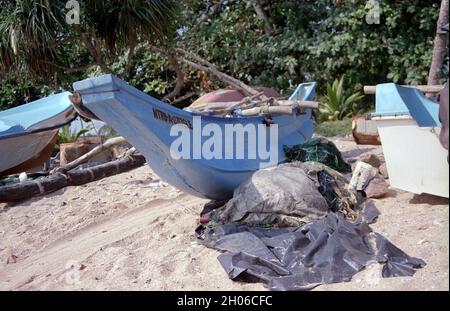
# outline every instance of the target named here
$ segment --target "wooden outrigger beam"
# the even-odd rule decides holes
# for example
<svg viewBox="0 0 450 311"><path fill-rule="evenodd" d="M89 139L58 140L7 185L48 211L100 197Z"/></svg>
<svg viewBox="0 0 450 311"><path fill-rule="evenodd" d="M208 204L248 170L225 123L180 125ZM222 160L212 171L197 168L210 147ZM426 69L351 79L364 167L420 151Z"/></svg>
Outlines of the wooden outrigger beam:
<svg viewBox="0 0 450 311"><path fill-rule="evenodd" d="M403 85L404 87L415 88L422 92L426 93L430 93L436 94L434 93L438 93L445 87L442 85ZM376 92L376 86L364 86L364 93L367 94L375 94Z"/></svg>

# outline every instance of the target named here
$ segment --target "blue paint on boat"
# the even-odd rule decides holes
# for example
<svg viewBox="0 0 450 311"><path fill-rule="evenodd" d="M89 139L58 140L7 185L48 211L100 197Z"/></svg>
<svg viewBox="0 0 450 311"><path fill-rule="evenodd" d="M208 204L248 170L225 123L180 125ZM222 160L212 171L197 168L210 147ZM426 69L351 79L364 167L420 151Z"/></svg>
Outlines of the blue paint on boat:
<svg viewBox="0 0 450 311"><path fill-rule="evenodd" d="M46 147L52 142L59 128L71 122L76 117L76 113L73 108L69 99L70 92L63 92L10 109L0 112L0 174L18 166L30 160L35 159L42 151Z"/></svg>
<svg viewBox="0 0 450 311"><path fill-rule="evenodd" d="M15 136L26 135L41 130L48 130L48 128L60 127L64 125L75 116L73 108L69 99L71 92L64 92L53 95L10 109L4 111L0 111L0 140L3 139L8 138L13 135Z"/></svg>
<svg viewBox="0 0 450 311"><path fill-rule="evenodd" d="M441 127L441 124L439 120L439 105L424 96L424 94L418 90L413 88L399 86L393 83L387 83L385 84L380 84L376 86L376 111L372 116L388 116L409 115L416 120L419 127Z"/></svg>
<svg viewBox="0 0 450 311"><path fill-rule="evenodd" d="M173 159L170 153L170 146L177 137L170 135L171 127L175 123L193 124L196 114L183 110L162 102L136 89L113 75L105 75L74 83L74 90L81 94L84 108L108 124L124 137L144 155L151 168L164 180L173 186L188 193L201 197L218 200L231 198L235 188L260 168L265 161L257 154L255 159L249 158L248 141L257 137L244 135L244 159L190 159ZM314 130L311 109L306 109L304 114L273 116L273 122L278 125L278 160L275 164L285 161L283 145L291 146L302 143L311 138ZM265 119L261 116L249 117L218 117L201 115L202 129L209 124L216 124L225 133L225 125L253 125L264 124ZM315 82L300 84L290 98L292 100L312 100L315 95ZM266 143L269 139L269 127L265 127ZM226 147L226 137L222 137L222 152ZM192 143L193 130L189 129L190 137ZM202 144L209 138L202 137Z"/></svg>

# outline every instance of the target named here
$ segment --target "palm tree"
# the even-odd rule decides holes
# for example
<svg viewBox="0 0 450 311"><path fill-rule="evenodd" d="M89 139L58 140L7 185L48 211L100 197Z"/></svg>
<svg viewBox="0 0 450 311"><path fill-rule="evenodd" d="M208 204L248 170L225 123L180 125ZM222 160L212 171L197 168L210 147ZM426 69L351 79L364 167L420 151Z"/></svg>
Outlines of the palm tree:
<svg viewBox="0 0 450 311"><path fill-rule="evenodd" d="M176 0L81 0L80 25L68 25L65 20L67 10L65 6L67 1L59 0L16 0L0 8L0 71L4 73L9 70L28 72L35 76L47 81L57 71L68 73L83 71L94 66L99 66L102 71L106 73L112 72L109 65L117 55L128 52L127 66L130 65L136 44L140 41L165 42L175 33L175 23L178 6ZM74 62L78 66L71 66Z"/></svg>

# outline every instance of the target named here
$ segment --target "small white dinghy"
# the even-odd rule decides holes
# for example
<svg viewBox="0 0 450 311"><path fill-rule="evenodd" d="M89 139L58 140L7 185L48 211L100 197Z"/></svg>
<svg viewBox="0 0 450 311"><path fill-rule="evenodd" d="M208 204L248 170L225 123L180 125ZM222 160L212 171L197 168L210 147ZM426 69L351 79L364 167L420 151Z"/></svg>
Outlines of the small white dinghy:
<svg viewBox="0 0 450 311"><path fill-rule="evenodd" d="M441 124L439 120L439 105L428 99L418 90L397 85L392 83L376 85L376 112L373 116L373 120L376 120L383 148L391 186L403 190L418 194L426 193L449 198L449 165L447 161L448 151L441 146L439 139L439 135L441 128Z"/></svg>

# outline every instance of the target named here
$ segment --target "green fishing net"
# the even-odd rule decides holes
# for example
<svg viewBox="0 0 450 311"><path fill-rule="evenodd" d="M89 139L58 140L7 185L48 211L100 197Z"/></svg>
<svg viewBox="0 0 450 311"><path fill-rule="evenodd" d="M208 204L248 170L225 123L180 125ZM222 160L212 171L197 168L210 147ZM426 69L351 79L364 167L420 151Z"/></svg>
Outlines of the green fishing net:
<svg viewBox="0 0 450 311"><path fill-rule="evenodd" d="M0 186L8 185L10 184L14 184L19 182L19 178L17 177L7 177L9 178L0 179Z"/></svg>
<svg viewBox="0 0 450 311"><path fill-rule="evenodd" d="M324 138L315 138L308 141L303 144L290 147L284 145L284 151L288 162L295 161L307 162L308 161L318 162L326 165L333 169L344 173L351 172L351 166L345 162L340 152L337 148L334 143Z"/></svg>

